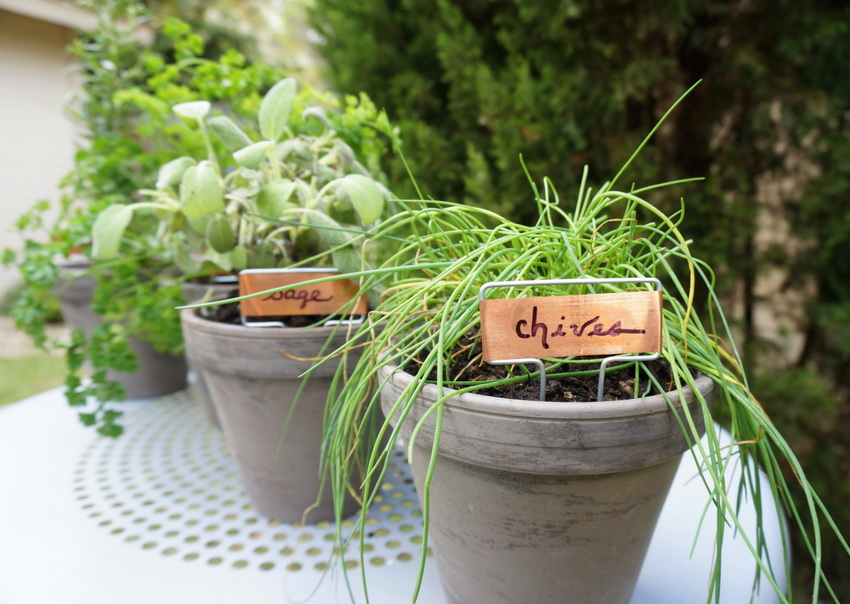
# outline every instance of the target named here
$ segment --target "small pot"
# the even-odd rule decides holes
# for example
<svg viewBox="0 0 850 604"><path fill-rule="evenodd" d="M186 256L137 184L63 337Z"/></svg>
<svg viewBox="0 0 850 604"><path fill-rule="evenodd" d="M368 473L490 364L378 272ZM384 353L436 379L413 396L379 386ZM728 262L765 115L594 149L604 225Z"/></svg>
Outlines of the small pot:
<svg viewBox="0 0 850 604"><path fill-rule="evenodd" d="M107 374L108 379L122 384L128 399L140 399L161 396L186 388L188 367L184 356L180 354L158 353L149 342L131 336L128 344L138 357L138 368L136 372L130 373L110 370ZM76 262L58 264L62 278L56 288L64 321L73 328L80 328L87 336L102 322L102 318L90 309L96 281L90 276L82 273L90 268L89 262Z"/></svg>
<svg viewBox="0 0 850 604"><path fill-rule="evenodd" d="M663 395L634 400L575 403L510 400L468 393L448 399L444 404L439 451L430 489L430 537L447 600L451 604L534 602L538 604L571 602L616 604L629 602L660 512L682 456L691 446ZM420 501L434 437L435 412L426 422L415 443L412 469ZM382 408L386 415L414 377L390 367L382 369ZM427 384L402 426L401 435L408 440L415 425L440 396L436 387ZM702 435L704 427L700 404L688 389L684 399ZM702 376L696 382L706 400L713 395L714 383ZM676 392L667 395L673 407L681 412L682 402Z"/></svg>

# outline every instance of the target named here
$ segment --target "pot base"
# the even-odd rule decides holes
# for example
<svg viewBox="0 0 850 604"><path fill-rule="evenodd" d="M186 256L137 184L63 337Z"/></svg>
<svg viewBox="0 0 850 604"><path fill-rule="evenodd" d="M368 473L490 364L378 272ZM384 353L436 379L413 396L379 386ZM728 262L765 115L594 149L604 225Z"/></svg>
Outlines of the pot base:
<svg viewBox="0 0 850 604"><path fill-rule="evenodd" d="M215 322L201 318L193 310L182 310L181 318L188 356L206 385L235 461L240 479L256 510L264 516L291 523L328 521L336 519L330 486L319 474L325 405L336 365L335 359L320 365L306 379L301 376L313 366L313 360L335 349L345 341L345 332L331 327L301 328L255 328ZM343 517L356 511L356 503L352 500L346 502L341 513ZM315 504L321 493L321 504Z"/></svg>
<svg viewBox="0 0 850 604"><path fill-rule="evenodd" d="M315 504L323 483L319 478L320 453L324 407L330 380L321 378L308 379L297 401L293 400L301 381L296 379L253 379L204 371L205 379L236 463L240 479L256 510L264 516L289 523L310 523L333 520L335 516L329 483L325 482L320 504ZM352 514L358 507L350 498L343 509L342 518Z"/></svg>
<svg viewBox="0 0 850 604"><path fill-rule="evenodd" d="M691 445L692 433L684 434L678 419L689 416L698 435L704 432L701 402L690 389L639 399L585 403L560 403L506 399L467 393L444 398L452 392L426 383L410 406L399 433L408 442L419 422L412 467L420 502L428 508L430 537L449 604L499 604L624 603L630 600L660 512L683 454ZM388 416L415 377L391 367L382 367L381 404ZM438 415L442 417L439 444L426 504L423 485L430 465ZM703 401L710 402L715 384L703 376L695 380ZM430 413L440 400L441 410Z"/></svg>
<svg viewBox="0 0 850 604"><path fill-rule="evenodd" d="M679 458L641 470L591 476L546 476L514 473L471 465L441 457L432 480L430 498L430 531L442 583L449 604L507 603L526 602L559 604L569 602L609 604L627 603L632 595L657 520L679 463ZM417 492L421 494L431 451L416 446L413 464Z"/></svg>

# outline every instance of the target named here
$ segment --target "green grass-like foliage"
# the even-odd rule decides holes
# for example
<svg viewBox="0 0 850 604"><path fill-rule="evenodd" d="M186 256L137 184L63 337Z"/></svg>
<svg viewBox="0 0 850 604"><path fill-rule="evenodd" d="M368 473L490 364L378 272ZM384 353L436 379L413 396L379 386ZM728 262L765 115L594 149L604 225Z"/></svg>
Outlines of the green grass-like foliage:
<svg viewBox="0 0 850 604"><path fill-rule="evenodd" d="M363 351L359 362L343 362L328 400L323 456L339 510L346 490L362 498L364 512L379 494L390 458L385 437L392 443L400 430L380 421L380 368L397 364L416 376L388 415L395 416L400 427L426 382L453 387L421 421L435 420L436 432L429 473L422 496L425 538L422 545L423 570L429 523L429 484L438 448L443 404L449 396L493 386L494 382L459 383L450 370L453 359L463 354L467 364L481 363L467 341L480 339L478 293L483 284L492 281L577 278L659 277L665 283L662 357L670 363L674 389L690 388L698 395L706 421L706 438L703 442L686 406L678 418L685 434L696 444L692 451L711 499L703 520L715 516L718 554L710 584L709 601L720 602L722 540L733 533L745 540L758 564L752 585L773 588L783 602L790 600L773 578L782 568L789 574L790 544L783 542L784 560L768 559L760 521L768 511L765 506L781 508L798 527L817 570L811 601L826 593L838 601L821 569L822 534L832 530L850 559L850 549L805 474L793 452L750 391L728 325L714 293L712 269L692 254L679 226L684 217L684 203L676 214L667 215L642 198L650 190L668 187L685 181L621 190L614 188L625 168L611 182L592 192L586 185L586 171L573 209L565 211L548 179L541 190L532 185L540 219L533 226L520 225L483 209L446 202L412 202L374 234L375 240L401 240L395 254L378 267L355 274L366 290L383 292L370 318L337 354ZM638 289L633 285L607 284L598 286L516 287L496 295L513 297L610 292ZM696 391L692 369L710 376L717 384L715 404L711 409ZM744 501L755 508L759 521L754 532L744 528L737 515ZM737 446L724 448L719 442L716 420L721 417ZM697 290L708 292L707 311L701 318L695 311ZM538 375L516 366L508 380L534 380ZM565 376L561 360L547 359L547 374ZM740 485L727 482L733 466L740 467ZM760 474L768 476L771 492L761 492ZM647 384L652 376L636 367L636 378ZM797 482L789 482L782 471L790 467Z"/></svg>
<svg viewBox="0 0 850 604"><path fill-rule="evenodd" d="M490 281L658 277L665 283L661 357L670 363L673 389L691 388L700 403L707 430L704 441L686 406L677 417L685 436L696 445L691 450L710 498L702 518L715 517L717 554L706 601L720 602L723 539L731 534L745 541L757 563L752 589L772 589L784 603L794 596L783 592L775 577L790 574L790 543L783 541L783 559L769 559L761 520L783 512L795 527L815 569L810 601L826 596L836 603L840 600L823 571L824 537L837 541L844 565L850 560L850 548L788 443L751 392L728 322L716 297L712 267L693 255L680 227L686 214L683 200L677 213L665 213L644 198L648 192L663 193L686 180L618 190L617 183L659 126L660 122L611 181L594 191L588 187L586 169L573 208L563 208L549 179L541 190L531 183L539 217L535 225L521 225L482 208L441 201L397 201L401 210L370 233L353 233L352 244L361 245L367 258L369 246L395 249L371 266L336 278L355 278L375 302L367 322L352 331L349 342L326 358L343 357L327 401L323 464L329 474L339 521L347 492L360 499L363 512L350 537L338 532L340 551L345 551L348 538L365 538L365 512L380 493L390 459L388 443L395 442L399 430L384 421L380 406L381 368L397 364L416 376L388 413L401 426L426 382L450 388L419 423L435 420L435 436L422 498L424 529L420 570L424 570L430 518L429 486L439 445L443 403L453 395L497 386L497 381L465 382L452 372L453 360L463 356L465 366L484 362L474 353L480 334L479 289ZM638 289L621 284L511 288L498 294L513 297L614 292ZM716 385L713 407L708 406L695 387L694 370L711 377ZM546 359L549 378L570 377L563 365L575 359ZM744 528L737 516L745 502L758 516L753 531ZM506 380L537 380L537 374L516 366ZM721 420L736 446L721 447L717 426ZM636 383L649 384L653 377L638 365L634 367ZM768 478L769 492L763 491L762 474ZM421 586L412 586L414 602ZM730 483L733 467L739 477Z"/></svg>

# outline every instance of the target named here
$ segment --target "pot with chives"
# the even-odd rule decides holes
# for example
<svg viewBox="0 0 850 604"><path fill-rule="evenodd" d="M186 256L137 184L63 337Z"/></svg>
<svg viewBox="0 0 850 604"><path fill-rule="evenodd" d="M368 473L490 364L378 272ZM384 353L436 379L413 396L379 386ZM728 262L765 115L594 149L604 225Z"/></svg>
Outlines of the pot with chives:
<svg viewBox="0 0 850 604"><path fill-rule="evenodd" d="M434 200L410 203L374 236L405 238L399 252L379 268L361 273L364 288L378 282L386 287L371 322L381 321L382 331L374 332L368 323L338 353L363 353L350 376L330 393L324 446L336 496L342 496L354 470L366 472L362 490L363 511L379 495L391 448L381 441L364 438L360 423L382 407L387 419L381 435L407 444L425 521L422 565L432 545L449 602L628 602L653 526L681 453L691 449L715 509L718 557L706 584L708 600L720 593L723 538L729 525L750 545L762 586L786 598L773 573L788 569L787 542L783 560L767 560L761 531L748 532L738 521L737 492L758 510L765 505L786 505L789 517L817 535L830 521L791 450L752 395L734 348L726 348L727 324L712 288L710 269L696 257L678 227L678 217L668 216L642 196L673 184L613 188L623 171L594 193L584 183L571 210L564 209L548 180L534 195L540 219L532 226L517 224L480 208ZM605 285L515 286L508 297L521 299L562 295L621 294L636 289L618 281L652 276L665 282L660 360L608 370L604 386L620 390L597 403L596 390L599 358L545 358L547 404L536 402L538 374L523 363L497 368L485 363L478 292L486 283L585 279L589 277L616 281ZM708 293L706 318L696 313L694 297L700 280ZM721 446L716 419L722 413L736 448ZM748 478L763 473L770 478L770 491L764 493ZM531 323L504 326L519 338L530 336ZM787 463L801 480L798 485L787 483L781 470ZM789 493L800 488L809 506L797 507ZM726 484L733 465L742 468L736 485ZM659 482L645 489L649 475L656 475ZM415 602L422 578L410 589ZM614 333L610 325L593 336ZM626 550L633 546L634 558L627 562ZM809 549L817 562L817 544Z"/></svg>

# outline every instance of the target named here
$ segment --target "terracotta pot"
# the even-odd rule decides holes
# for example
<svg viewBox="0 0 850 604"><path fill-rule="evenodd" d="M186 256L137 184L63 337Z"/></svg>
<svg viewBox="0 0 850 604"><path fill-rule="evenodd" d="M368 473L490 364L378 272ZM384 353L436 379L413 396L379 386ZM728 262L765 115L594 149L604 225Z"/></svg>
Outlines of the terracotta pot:
<svg viewBox="0 0 850 604"><path fill-rule="evenodd" d="M430 537L447 600L451 604L534 602L538 604L571 602L616 604L630 601L659 514L682 455L690 447L664 397L593 403L545 403L466 394L449 399L444 405L439 452L430 488ZM434 436L434 414L417 437L412 467L420 501ZM390 378L382 390L382 408L387 415L412 376L386 367L382 379ZM438 398L437 387L427 384L401 429L402 436L408 440L414 425ZM688 390L685 395L692 416L699 419L700 434L704 429L699 405ZM712 396L714 383L702 376L697 383L705 397ZM681 410L678 394L672 393L669 398Z"/></svg>
<svg viewBox="0 0 850 604"><path fill-rule="evenodd" d="M319 463L325 402L337 362L324 363L305 381L299 376L311 366L334 331L334 327L298 328L269 327L259 328L219 323L201 318L193 310L183 310L181 320L188 354L205 380L227 441L235 460L239 476L253 505L260 514L287 522L301 522L308 508L307 523L335 519L329 483L322 483L319 474ZM326 352L334 350L345 341L345 328L338 328ZM347 515L357 509L353 502L349 502L342 514ZM321 490L321 503L313 508Z"/></svg>
<svg viewBox="0 0 850 604"><path fill-rule="evenodd" d="M140 399L165 395L186 388L187 384L187 364L184 356L157 352L149 342L130 337L129 346L138 356L138 370L132 373L113 371L107 372L107 379L122 383L128 399ZM102 318L90 309L95 285L94 279L88 275L78 276L91 266L87 263L70 263L59 266L63 278L57 286L61 310L64 320L72 327L82 329L87 336L102 322Z"/></svg>

